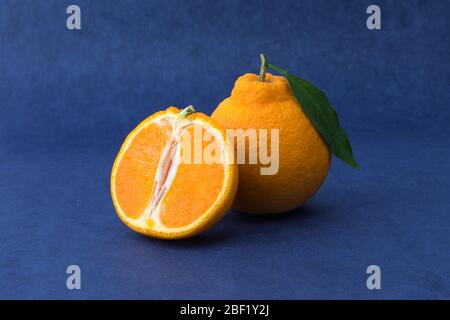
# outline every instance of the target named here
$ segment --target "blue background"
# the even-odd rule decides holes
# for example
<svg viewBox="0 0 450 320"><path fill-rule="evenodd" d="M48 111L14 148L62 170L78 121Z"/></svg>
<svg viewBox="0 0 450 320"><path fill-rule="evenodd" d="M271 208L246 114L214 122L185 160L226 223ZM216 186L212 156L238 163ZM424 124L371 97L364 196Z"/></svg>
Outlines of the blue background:
<svg viewBox="0 0 450 320"><path fill-rule="evenodd" d="M0 298L54 298L73 299L96 298L173 298L312 299L450 298L450 142L448 138L450 115L450 1L376 1L382 12L382 30L371 31L366 28L366 9L373 1L340 0L282 1L75 1L82 9L82 30L69 31L66 27L66 9L73 1L0 1ZM116 154L127 133L148 115L169 105L184 106L192 104L208 115L230 92L238 75L259 70L259 52L265 52L269 61L309 80L326 91L350 137L361 169L357 172L335 159L326 183L316 197L295 212L275 217L252 217L232 211L210 231L190 240L167 242L144 238L125 227L116 216L109 194L109 173ZM82 267L82 291L66 290L66 267L72 263ZM382 290L366 289L366 268L375 263L382 269Z"/></svg>

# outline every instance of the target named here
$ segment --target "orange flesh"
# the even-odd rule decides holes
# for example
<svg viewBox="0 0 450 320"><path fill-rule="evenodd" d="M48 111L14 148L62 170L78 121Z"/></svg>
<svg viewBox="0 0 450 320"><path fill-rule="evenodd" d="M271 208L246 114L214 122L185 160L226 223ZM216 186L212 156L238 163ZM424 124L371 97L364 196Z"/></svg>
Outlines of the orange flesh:
<svg viewBox="0 0 450 320"><path fill-rule="evenodd" d="M167 139L170 136L171 126L168 122L164 122L161 127L153 123L144 128L132 142L121 160L119 170L117 170L116 185L116 193L119 204L128 217L137 218L141 215L148 205L153 189L153 183L160 156L165 147Z"/></svg>
<svg viewBox="0 0 450 320"><path fill-rule="evenodd" d="M192 223L203 214L212 206L222 190L225 172L223 164L194 164L194 149L199 141L195 141L193 132L195 127L199 128L199 124L184 126L174 140L172 133L176 128L164 119L161 126L153 122L137 133L118 165L116 180L116 191L118 203L126 216L133 218L138 218L146 211L151 217L159 208L159 217L162 224L169 228L183 227ZM178 163L179 149L184 143L191 143L191 164ZM203 148L219 145L215 150L223 152L223 148L213 136L207 141L202 133L203 140L201 144ZM184 139L186 133L190 133L190 141ZM204 127L203 132L208 129ZM160 177L159 181L156 177Z"/></svg>
<svg viewBox="0 0 450 320"><path fill-rule="evenodd" d="M217 198L221 190L224 179L224 168L222 164L194 164L194 155L195 141L191 138L191 164L179 163L177 170L176 175L171 187L166 194L162 205L160 219L165 226L174 228L184 226L193 222L209 208ZM194 125L184 129L190 133L189 137L194 137ZM217 143L213 138L211 141L203 141L202 145L204 150L208 144ZM190 143L184 139L184 134L180 144Z"/></svg>

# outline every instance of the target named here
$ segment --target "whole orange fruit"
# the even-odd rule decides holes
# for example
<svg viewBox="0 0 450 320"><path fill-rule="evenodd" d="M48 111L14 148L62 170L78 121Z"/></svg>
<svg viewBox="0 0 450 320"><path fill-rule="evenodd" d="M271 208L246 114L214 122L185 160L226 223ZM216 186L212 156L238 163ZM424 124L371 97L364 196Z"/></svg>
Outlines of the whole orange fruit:
<svg viewBox="0 0 450 320"><path fill-rule="evenodd" d="M283 77L267 73L263 82L254 74L246 74L238 78L230 96L220 103L211 116L226 128L235 129L279 129L279 169L277 173L272 175L261 175L260 167L267 167L258 160L258 164L239 164L239 182L237 194L233 206L239 211L264 214L269 213L277 213L289 211L301 205L317 192L327 176L331 162L331 154L325 142L305 114L291 91L288 81Z"/></svg>

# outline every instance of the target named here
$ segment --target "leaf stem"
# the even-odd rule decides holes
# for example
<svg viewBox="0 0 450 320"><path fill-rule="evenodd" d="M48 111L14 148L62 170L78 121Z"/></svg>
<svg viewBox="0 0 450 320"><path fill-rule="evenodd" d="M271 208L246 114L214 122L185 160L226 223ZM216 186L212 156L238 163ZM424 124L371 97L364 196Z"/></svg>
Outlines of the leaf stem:
<svg viewBox="0 0 450 320"><path fill-rule="evenodd" d="M268 63L266 58L264 54L260 54L261 61L261 65L260 69L259 78L258 80L261 82L264 82L266 77L266 70L268 66Z"/></svg>
<svg viewBox="0 0 450 320"><path fill-rule="evenodd" d="M191 114L196 112L195 108L191 105L189 105L189 106L183 109L180 113L181 116L185 117Z"/></svg>

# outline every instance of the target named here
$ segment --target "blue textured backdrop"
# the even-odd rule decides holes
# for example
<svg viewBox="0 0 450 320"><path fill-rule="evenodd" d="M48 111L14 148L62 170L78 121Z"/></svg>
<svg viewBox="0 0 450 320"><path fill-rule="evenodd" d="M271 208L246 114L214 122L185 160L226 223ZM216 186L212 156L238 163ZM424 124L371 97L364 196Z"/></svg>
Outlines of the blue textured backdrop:
<svg viewBox="0 0 450 320"><path fill-rule="evenodd" d="M290 298L450 298L450 142L448 138L450 115L450 1L375 1L382 9L382 30L370 31L366 28L366 8L373 1L195 1L75 1L82 9L82 30L70 32L66 27L66 8L73 1L0 1L0 298ZM308 79L326 91L351 139L362 170L355 171L335 160L327 181L315 198L295 212L277 217L253 217L231 212L217 226L197 238L173 243L144 238L127 229L116 217L109 197L109 173L115 155L126 134L143 118L170 105L192 105L209 114L222 99L228 96L236 78L243 73L259 71L259 52L265 52L270 61ZM79 264L82 270L82 291L67 291L65 268L70 264ZM382 269L382 291L369 291L366 287L366 266L377 263Z"/></svg>

